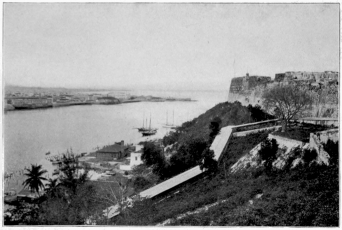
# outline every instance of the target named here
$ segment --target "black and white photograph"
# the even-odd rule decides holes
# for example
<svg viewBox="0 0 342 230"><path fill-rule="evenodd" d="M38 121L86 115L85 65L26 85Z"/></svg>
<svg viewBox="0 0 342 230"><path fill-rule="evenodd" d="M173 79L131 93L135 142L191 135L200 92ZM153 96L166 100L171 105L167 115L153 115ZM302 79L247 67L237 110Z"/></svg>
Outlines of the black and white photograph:
<svg viewBox="0 0 342 230"><path fill-rule="evenodd" d="M31 2L2 2L2 147L1 151L2 227L118 226L123 227L244 227L340 227L339 121L340 15L341 6L339 2L196 2Z"/></svg>

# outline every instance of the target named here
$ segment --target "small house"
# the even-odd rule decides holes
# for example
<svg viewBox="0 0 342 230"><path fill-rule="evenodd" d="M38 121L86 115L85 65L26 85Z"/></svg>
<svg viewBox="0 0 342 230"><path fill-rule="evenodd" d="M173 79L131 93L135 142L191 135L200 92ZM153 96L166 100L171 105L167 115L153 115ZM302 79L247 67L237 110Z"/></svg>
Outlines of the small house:
<svg viewBox="0 0 342 230"><path fill-rule="evenodd" d="M127 156L127 155L129 151L129 146L125 146L123 141L120 142L113 144L115 145L110 145L105 147L101 149L96 152L96 158L98 159L111 161L109 160L116 160L121 158Z"/></svg>

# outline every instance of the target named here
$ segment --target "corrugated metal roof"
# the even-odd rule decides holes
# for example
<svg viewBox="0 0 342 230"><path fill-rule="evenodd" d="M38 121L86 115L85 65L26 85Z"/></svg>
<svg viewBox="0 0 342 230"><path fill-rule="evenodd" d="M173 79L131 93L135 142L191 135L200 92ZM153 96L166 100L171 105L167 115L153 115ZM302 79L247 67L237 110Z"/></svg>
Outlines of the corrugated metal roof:
<svg viewBox="0 0 342 230"><path fill-rule="evenodd" d="M219 159L227 143L232 131L232 128L235 126L226 126L220 130L220 132L215 138L210 148L210 150L213 150L215 154L214 159L217 160Z"/></svg>
<svg viewBox="0 0 342 230"><path fill-rule="evenodd" d="M161 183L140 193L141 198L142 197L147 197L151 198L176 186L202 173L202 171L199 166L197 166L180 174ZM229 126L222 128L220 132L216 137L210 148L210 149L214 151L215 155L214 157L217 161L218 160L231 134L233 126Z"/></svg>
<svg viewBox="0 0 342 230"><path fill-rule="evenodd" d="M180 184L202 173L199 166L197 166L193 168L182 173L163 182L159 184L140 193L140 197L147 198L151 198Z"/></svg>
<svg viewBox="0 0 342 230"><path fill-rule="evenodd" d="M195 167L190 169L155 186L141 192L139 195L144 198L151 198L160 194L194 177L201 174L203 172L198 165ZM272 120L260 122L245 124L237 126L227 126L221 129L219 134L215 138L209 150L214 150L214 157L217 161L219 159L231 135L233 128L237 127L248 126L259 124L267 123L276 121L279 119L274 119L276 120ZM109 218L119 214L116 207L112 205L112 215L109 216Z"/></svg>

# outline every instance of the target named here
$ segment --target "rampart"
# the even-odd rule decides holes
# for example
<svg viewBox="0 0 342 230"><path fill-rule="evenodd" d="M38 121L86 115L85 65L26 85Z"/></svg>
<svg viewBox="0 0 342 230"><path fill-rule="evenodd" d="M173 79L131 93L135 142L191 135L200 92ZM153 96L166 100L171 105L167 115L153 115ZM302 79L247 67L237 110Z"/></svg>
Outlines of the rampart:
<svg viewBox="0 0 342 230"><path fill-rule="evenodd" d="M249 76L248 72L246 76L233 78L231 82L229 93L229 102L239 101L244 105L250 104L255 105L257 104L262 105L262 95L265 90L279 84L295 84L313 92L316 96L316 103L312 110L312 116L321 117L338 117L338 91L339 73L330 71L320 72L307 72L303 71L299 72L290 71L288 72L275 74L274 80L266 76Z"/></svg>

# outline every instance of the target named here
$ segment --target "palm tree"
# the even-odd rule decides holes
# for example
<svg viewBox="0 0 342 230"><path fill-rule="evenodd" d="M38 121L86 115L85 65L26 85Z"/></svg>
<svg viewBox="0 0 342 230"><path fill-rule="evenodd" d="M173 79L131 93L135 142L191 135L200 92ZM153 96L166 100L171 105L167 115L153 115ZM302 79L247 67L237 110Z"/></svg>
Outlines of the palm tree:
<svg viewBox="0 0 342 230"><path fill-rule="evenodd" d="M58 189L57 185L58 187L58 179L54 179L50 178L49 177L48 184L46 184L46 186L45 191L51 195L53 197L57 197L59 194Z"/></svg>
<svg viewBox="0 0 342 230"><path fill-rule="evenodd" d="M30 187L28 188L32 191L36 191L38 194L39 196L39 190L40 188L44 188L44 184L41 182L44 180L48 180L44 177L41 176L47 172L47 171L42 169L42 165L33 165L32 163L31 168L32 169L26 169L27 173L23 174L26 175L28 177L23 183L24 187Z"/></svg>

